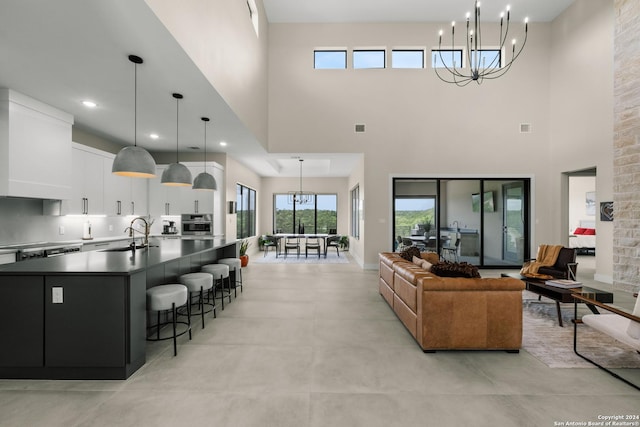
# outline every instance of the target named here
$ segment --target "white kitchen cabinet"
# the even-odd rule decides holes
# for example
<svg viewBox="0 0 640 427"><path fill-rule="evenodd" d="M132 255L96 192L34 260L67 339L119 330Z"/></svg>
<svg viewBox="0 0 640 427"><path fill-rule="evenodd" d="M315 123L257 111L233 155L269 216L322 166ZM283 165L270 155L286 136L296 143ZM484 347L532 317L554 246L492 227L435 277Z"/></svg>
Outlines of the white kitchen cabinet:
<svg viewBox="0 0 640 427"><path fill-rule="evenodd" d="M214 192L206 190L194 190L190 187L185 187L185 191L181 191L181 213L190 214L190 213L207 214L213 214L213 198ZM193 166L186 162L184 166L187 166L192 174L193 180L199 174L205 170L204 166ZM207 166L207 172L212 174L214 168Z"/></svg>
<svg viewBox="0 0 640 427"><path fill-rule="evenodd" d="M148 214L148 198L147 179L125 177L114 175L111 171L114 158L110 157L104 159L103 167L104 169L104 209L106 215L111 216L139 215L143 216Z"/></svg>
<svg viewBox="0 0 640 427"><path fill-rule="evenodd" d="M148 184L149 204L149 212L152 217L156 217L164 215L181 215L181 191L193 191L189 188L186 188L162 185L160 181L163 172L166 166L162 166L157 166L157 173L155 178L150 179Z"/></svg>
<svg viewBox="0 0 640 427"><path fill-rule="evenodd" d="M73 116L55 108L9 89L0 89L0 196L6 196L51 199L66 199L70 197L72 184L71 145Z"/></svg>
<svg viewBox="0 0 640 427"><path fill-rule="evenodd" d="M64 214L104 214L104 161L105 157L96 150L82 145L74 143L72 147L72 171L73 181L71 198L63 201L62 205Z"/></svg>

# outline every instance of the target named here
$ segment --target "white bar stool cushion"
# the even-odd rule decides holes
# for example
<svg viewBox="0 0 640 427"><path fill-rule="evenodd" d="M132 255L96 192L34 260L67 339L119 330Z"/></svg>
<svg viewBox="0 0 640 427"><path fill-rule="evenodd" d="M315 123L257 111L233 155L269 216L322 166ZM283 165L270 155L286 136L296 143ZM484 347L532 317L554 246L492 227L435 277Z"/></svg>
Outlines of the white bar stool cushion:
<svg viewBox="0 0 640 427"><path fill-rule="evenodd" d="M225 264L229 266L231 268L235 267L238 271L241 267L241 263L240 259L236 258L222 258L224 259L219 259L217 262L220 264Z"/></svg>
<svg viewBox="0 0 640 427"><path fill-rule="evenodd" d="M225 278L229 278L229 266L225 264L208 264L201 267L202 272L210 273L215 279L219 279L220 277Z"/></svg>
<svg viewBox="0 0 640 427"><path fill-rule="evenodd" d="M186 304L188 291L187 292L187 287L181 284L167 284L153 287L147 290L147 308L154 311L171 310L174 303L176 307Z"/></svg>
<svg viewBox="0 0 640 427"><path fill-rule="evenodd" d="M180 276L180 282L188 288L189 292L199 292L201 288L203 291L213 288L213 278L211 274L206 272L193 272L195 273L190 273Z"/></svg>

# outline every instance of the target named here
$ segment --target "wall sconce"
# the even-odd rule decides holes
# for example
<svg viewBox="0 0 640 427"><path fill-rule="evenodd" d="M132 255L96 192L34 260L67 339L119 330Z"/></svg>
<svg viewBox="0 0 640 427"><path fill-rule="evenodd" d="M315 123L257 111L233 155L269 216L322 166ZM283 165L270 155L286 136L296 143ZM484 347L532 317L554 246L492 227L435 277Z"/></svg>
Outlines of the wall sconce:
<svg viewBox="0 0 640 427"><path fill-rule="evenodd" d="M228 213L231 214L236 214L237 212L237 205L235 201L229 201L228 204Z"/></svg>

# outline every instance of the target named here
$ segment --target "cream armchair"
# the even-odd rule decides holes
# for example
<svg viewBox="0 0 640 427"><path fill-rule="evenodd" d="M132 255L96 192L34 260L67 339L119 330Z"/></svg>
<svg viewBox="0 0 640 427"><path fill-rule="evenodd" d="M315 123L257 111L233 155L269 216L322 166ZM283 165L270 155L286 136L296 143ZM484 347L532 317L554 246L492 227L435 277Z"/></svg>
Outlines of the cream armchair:
<svg viewBox="0 0 640 427"><path fill-rule="evenodd" d="M578 294L572 294L575 299L574 310L574 319L577 319L577 306L578 302L583 302L588 303L608 311L610 314L590 314L582 316L582 323L587 325L631 347L640 353L640 296L636 301L634 309L632 314L626 312ZM577 355L617 378L623 381L636 389L640 390L640 386L633 383L597 363L578 352L577 347L577 320L574 324L574 351Z"/></svg>

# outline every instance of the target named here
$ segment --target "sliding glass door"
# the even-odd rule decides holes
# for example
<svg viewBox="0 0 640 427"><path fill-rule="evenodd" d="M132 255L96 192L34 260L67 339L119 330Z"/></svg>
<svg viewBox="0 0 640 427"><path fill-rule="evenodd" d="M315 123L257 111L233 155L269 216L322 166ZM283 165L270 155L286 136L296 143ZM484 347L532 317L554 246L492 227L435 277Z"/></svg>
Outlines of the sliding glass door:
<svg viewBox="0 0 640 427"><path fill-rule="evenodd" d="M400 244L413 244L425 250L435 250L444 258L451 261L466 262L484 267L520 267L528 255L529 235L529 179L483 179L395 178L393 186L393 223L394 249Z"/></svg>

